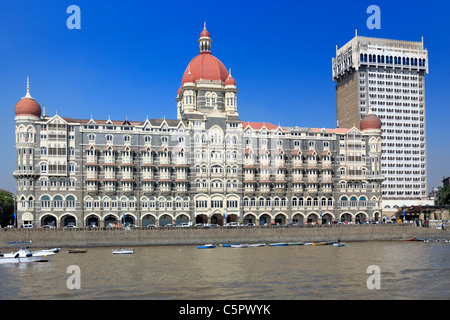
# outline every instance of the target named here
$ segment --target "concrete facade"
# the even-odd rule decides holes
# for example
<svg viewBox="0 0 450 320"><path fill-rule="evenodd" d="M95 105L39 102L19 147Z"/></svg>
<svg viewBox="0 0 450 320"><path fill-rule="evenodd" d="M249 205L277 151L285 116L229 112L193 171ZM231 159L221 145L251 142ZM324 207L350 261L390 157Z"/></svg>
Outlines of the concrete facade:
<svg viewBox="0 0 450 320"><path fill-rule="evenodd" d="M336 83L336 107L338 127L359 127L359 123L370 110L382 120L382 155L381 160L382 170L381 174L385 176L382 186L383 210L389 216L399 207L403 206L432 204L427 198L427 165L425 87L425 76L428 72L428 52L423 42L406 41L356 36L341 48L336 48L336 55L332 61L333 79Z"/></svg>

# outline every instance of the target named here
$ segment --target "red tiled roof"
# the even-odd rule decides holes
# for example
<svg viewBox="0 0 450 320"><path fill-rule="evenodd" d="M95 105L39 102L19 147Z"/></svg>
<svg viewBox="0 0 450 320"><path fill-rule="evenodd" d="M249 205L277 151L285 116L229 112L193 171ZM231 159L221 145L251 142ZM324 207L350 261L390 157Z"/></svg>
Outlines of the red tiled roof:
<svg viewBox="0 0 450 320"><path fill-rule="evenodd" d="M248 126L255 130L260 130L264 127L268 130L275 130L278 128L277 126L270 123L262 122L243 122L243 127L244 129Z"/></svg>

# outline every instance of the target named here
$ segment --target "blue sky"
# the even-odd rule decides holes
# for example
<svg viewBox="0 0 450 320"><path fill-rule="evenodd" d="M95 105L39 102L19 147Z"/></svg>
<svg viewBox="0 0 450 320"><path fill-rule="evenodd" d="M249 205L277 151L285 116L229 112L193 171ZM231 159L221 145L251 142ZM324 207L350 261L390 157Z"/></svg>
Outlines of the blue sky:
<svg viewBox="0 0 450 320"><path fill-rule="evenodd" d="M429 73L426 77L426 103L429 188L438 185L444 176L450 176L449 102L450 76L450 30L448 17L450 6L448 1L282 1L162 1L0 0L0 105L4 118L0 131L3 155L0 159L0 187L14 192L16 187L12 173L15 168L14 123L14 106L26 92L26 76L30 76L31 95L45 108L47 114L77 118L114 119L145 120L147 114L151 118L176 118L175 96L181 81L182 74L190 60L198 54L198 38L205 20L212 39L212 53L231 69L238 86L238 110L241 120L279 123L285 126L336 127L335 85L332 79L331 64L336 45L340 47L353 38L356 28L359 35L403 40L420 41L424 35L424 43L429 52ZM373 3L381 8L381 30L369 30L365 24L369 16L365 10ZM66 26L67 8L74 4L81 8L81 30L69 30Z"/></svg>

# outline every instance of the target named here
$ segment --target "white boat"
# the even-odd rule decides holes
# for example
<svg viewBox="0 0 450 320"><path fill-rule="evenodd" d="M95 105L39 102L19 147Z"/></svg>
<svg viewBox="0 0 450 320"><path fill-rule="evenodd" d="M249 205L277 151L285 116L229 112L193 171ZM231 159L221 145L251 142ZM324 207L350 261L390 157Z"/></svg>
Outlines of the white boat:
<svg viewBox="0 0 450 320"><path fill-rule="evenodd" d="M262 247L266 245L265 243L259 243L257 244L251 244L248 246L253 247Z"/></svg>
<svg viewBox="0 0 450 320"><path fill-rule="evenodd" d="M132 254L134 253L134 249L127 249L117 248L117 249L112 251L113 254Z"/></svg>
<svg viewBox="0 0 450 320"><path fill-rule="evenodd" d="M314 245L313 244L312 242L308 242L303 244L306 246L310 245Z"/></svg>
<svg viewBox="0 0 450 320"><path fill-rule="evenodd" d="M273 243L269 244L269 246L286 246L289 244L287 243Z"/></svg>
<svg viewBox="0 0 450 320"><path fill-rule="evenodd" d="M56 254L53 252L44 252L36 251L32 253L26 248L22 248L22 249L14 251L10 253L0 253L0 264L7 263L12 263L35 262L45 262L49 261L51 257Z"/></svg>
<svg viewBox="0 0 450 320"><path fill-rule="evenodd" d="M32 251L33 254L38 253L58 253L60 250L60 248L52 248L50 249L43 249L35 251Z"/></svg>
<svg viewBox="0 0 450 320"><path fill-rule="evenodd" d="M248 244L238 244L236 245L231 245L231 248L247 248L251 246Z"/></svg>
<svg viewBox="0 0 450 320"><path fill-rule="evenodd" d="M338 247L342 247L346 245L343 243L333 243L333 246Z"/></svg>

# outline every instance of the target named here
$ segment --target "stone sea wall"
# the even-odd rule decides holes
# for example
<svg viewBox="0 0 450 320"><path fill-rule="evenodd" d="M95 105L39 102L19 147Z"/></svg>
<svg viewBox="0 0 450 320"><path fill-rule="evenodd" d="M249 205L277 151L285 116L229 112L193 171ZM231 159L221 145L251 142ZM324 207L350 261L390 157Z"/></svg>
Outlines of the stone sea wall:
<svg viewBox="0 0 450 320"><path fill-rule="evenodd" d="M125 246L181 245L195 245L209 243L217 244L234 243L260 243L283 242L308 242L335 241L339 238L343 241L373 241L396 240L413 238L434 239L450 239L450 234L448 230L439 230L435 228L427 228L410 225L339 225L335 226L297 227L252 227L190 228L173 228L135 229L128 230L118 229L96 229L92 230L78 229L10 229L6 231L0 231L0 248L12 248L6 242L33 241L28 246L37 248L46 247L64 247Z"/></svg>

